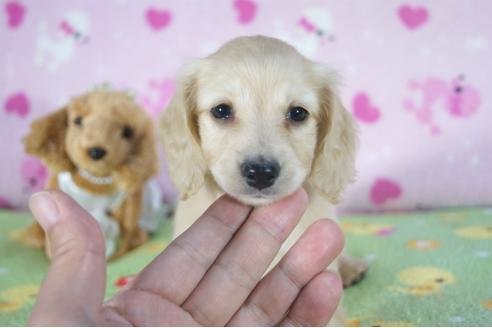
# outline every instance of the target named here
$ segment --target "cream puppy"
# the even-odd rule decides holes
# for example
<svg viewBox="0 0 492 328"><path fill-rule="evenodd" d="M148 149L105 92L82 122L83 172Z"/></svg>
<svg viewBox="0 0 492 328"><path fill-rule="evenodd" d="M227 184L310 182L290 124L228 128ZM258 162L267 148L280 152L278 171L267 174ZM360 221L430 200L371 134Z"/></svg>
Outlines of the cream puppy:
<svg viewBox="0 0 492 328"><path fill-rule="evenodd" d="M281 250L280 255L284 254L310 224L321 218L336 218L334 205L338 202L347 184L353 180L355 173L354 165L357 140L356 128L350 113L344 109L334 88L334 76L327 68L304 57L294 48L279 40L261 36L237 38L227 43L209 57L192 62L184 68L179 79L177 90L170 104L161 117L159 130L164 144L170 175L182 196L176 212L174 237L188 228L220 194L226 193L244 203L256 206L269 203L284 197L303 186L308 193L310 201L306 213ZM333 266L339 266L346 286L360 279L366 269L365 263L342 257ZM341 310L330 323L343 325Z"/></svg>

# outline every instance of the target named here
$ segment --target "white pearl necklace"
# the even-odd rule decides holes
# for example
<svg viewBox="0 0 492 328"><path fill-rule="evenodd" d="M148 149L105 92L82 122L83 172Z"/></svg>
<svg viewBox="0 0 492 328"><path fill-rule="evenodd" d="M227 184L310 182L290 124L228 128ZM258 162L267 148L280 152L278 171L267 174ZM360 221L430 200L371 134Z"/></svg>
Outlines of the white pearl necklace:
<svg viewBox="0 0 492 328"><path fill-rule="evenodd" d="M87 171L82 169L80 169L78 173L82 177L92 183L96 185L109 185L113 183L113 178L112 176L100 177L94 176Z"/></svg>

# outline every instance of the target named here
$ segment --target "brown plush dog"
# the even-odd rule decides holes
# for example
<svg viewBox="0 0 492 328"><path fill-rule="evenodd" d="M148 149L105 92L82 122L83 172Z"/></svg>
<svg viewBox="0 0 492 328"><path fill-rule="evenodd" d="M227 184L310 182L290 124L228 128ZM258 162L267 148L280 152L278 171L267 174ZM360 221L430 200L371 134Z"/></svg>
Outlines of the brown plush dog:
<svg viewBox="0 0 492 328"><path fill-rule="evenodd" d="M155 213L149 213L149 202L155 189L149 188L148 179L156 173L158 167L152 120L138 107L128 95L119 92L95 91L82 96L74 98L68 105L34 122L29 133L24 140L26 152L42 159L50 171L50 179L47 187L62 190L69 194L99 222L106 238L106 255L115 257L121 255L145 242L154 223L142 224L143 215L147 215L147 221L156 219ZM21 235L21 239L29 244L39 247L45 246L45 236L40 226L35 222Z"/></svg>

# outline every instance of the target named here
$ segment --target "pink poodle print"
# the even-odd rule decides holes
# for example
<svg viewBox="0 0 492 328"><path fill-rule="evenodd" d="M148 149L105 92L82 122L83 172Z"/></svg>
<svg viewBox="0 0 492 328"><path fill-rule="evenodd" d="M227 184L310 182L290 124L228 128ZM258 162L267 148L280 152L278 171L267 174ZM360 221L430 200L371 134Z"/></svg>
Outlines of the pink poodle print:
<svg viewBox="0 0 492 328"><path fill-rule="evenodd" d="M432 135L440 135L441 129L435 118L436 111L440 108L450 115L455 118L465 118L471 116L476 113L480 105L480 96L479 92L474 86L467 84L463 75L449 81L434 77L430 77L423 81L411 80L408 86L410 90L418 92L422 101L418 103L411 99L404 99L404 108L414 114L418 122L428 127Z"/></svg>

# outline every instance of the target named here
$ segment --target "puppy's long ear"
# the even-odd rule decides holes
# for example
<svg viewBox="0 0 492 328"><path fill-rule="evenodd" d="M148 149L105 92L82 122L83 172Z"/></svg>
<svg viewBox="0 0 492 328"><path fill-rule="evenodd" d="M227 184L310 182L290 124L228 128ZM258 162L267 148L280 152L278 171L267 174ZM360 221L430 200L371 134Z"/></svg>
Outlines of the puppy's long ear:
<svg viewBox="0 0 492 328"><path fill-rule="evenodd" d="M160 119L160 137L163 143L170 176L181 195L181 199L185 199L197 192L204 182L204 178L207 167L200 145L200 140L197 113L196 95L197 91L197 72L201 62L197 61L190 64L184 68L179 77L176 92L169 105L163 113Z"/></svg>
<svg viewBox="0 0 492 328"><path fill-rule="evenodd" d="M319 190L324 194L334 203L338 203L348 183L352 182L356 176L355 163L355 157L357 145L357 131L355 122L350 114L343 106L334 89L334 83L326 68L318 68L320 86L319 93L321 110L320 123L318 126L318 141L315 158L309 180L310 184Z"/></svg>
<svg viewBox="0 0 492 328"><path fill-rule="evenodd" d="M158 173L158 157L156 151L156 145L153 124L149 117L145 117L142 133L136 138L133 150L129 155L128 159L117 169L114 175L117 181L117 184L124 190L128 192L133 192L143 184L146 180ZM137 109L142 111L142 115L146 115L143 111L143 109Z"/></svg>
<svg viewBox="0 0 492 328"><path fill-rule="evenodd" d="M52 172L67 171L71 171L75 169L74 165L70 159L66 151L65 144L66 133L68 128L68 112L66 107L65 107L54 112L35 121L31 124L30 131L23 140L26 152L35 156L43 160L48 167Z"/></svg>

